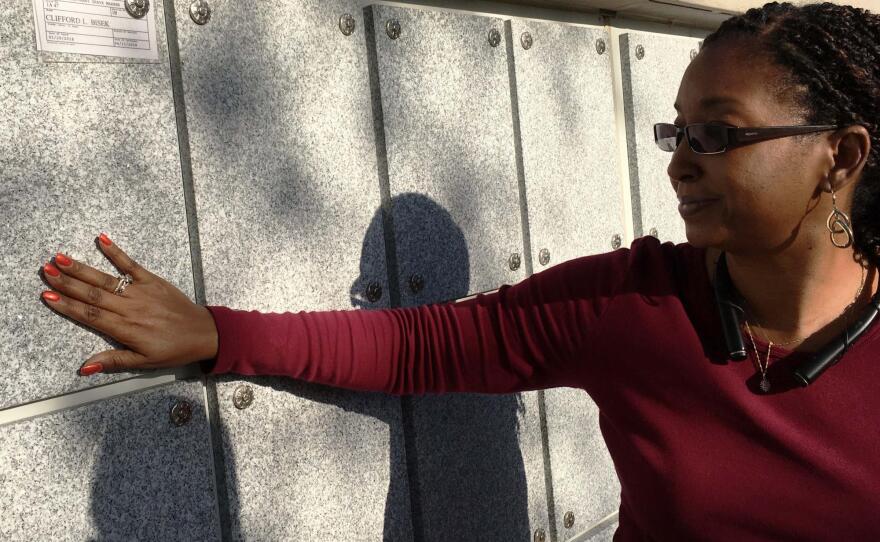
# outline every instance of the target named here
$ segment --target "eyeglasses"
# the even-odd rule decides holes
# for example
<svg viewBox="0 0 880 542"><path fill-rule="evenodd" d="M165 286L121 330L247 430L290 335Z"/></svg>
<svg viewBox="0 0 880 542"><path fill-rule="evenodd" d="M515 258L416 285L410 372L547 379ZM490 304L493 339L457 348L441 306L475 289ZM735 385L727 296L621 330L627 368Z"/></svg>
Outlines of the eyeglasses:
<svg viewBox="0 0 880 542"><path fill-rule="evenodd" d="M654 127L655 142L662 151L674 152L680 143L683 135L686 135L691 149L698 154L719 154L737 147L761 141L802 134L836 129L840 127L836 125L758 127L744 128L723 124L690 124L683 128L670 123L656 123Z"/></svg>

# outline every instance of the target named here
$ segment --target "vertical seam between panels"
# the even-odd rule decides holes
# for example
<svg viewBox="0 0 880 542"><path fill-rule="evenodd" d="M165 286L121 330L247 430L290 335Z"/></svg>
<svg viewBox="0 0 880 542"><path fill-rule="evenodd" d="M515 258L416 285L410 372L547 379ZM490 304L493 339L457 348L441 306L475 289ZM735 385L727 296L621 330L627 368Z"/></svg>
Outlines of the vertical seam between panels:
<svg viewBox="0 0 880 542"><path fill-rule="evenodd" d="M163 0L170 70L178 139L182 179L190 247L194 291L197 304L206 305L206 299L196 205L192 173L191 150L188 131L179 46L176 24L176 14L173 0ZM226 468L220 421L216 380L208 375L202 375L201 380L204 387L209 433L213 458L213 468L217 507L215 511L220 525L221 540L226 541L231 540L231 522L226 480Z"/></svg>
<svg viewBox="0 0 880 542"><path fill-rule="evenodd" d="M374 6L365 6L363 10L365 45L367 56L379 185L381 200L381 210L388 291L388 308L401 307L401 296L392 210L392 202L386 141L384 129L384 112L382 103L377 44L373 12ZM425 540L422 519L416 435L413 414L412 398L407 396L399 396L405 459L410 508L410 516L413 540L419 542Z"/></svg>

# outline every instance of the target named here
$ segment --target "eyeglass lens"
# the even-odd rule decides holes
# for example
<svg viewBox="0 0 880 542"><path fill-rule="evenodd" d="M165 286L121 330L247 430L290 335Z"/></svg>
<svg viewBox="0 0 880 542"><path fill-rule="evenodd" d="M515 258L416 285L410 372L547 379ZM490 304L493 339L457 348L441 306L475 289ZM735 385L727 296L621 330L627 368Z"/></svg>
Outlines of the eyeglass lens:
<svg viewBox="0 0 880 542"><path fill-rule="evenodd" d="M723 126L706 124L698 124L690 126L687 130L690 146L695 153L716 153L725 149L727 142L727 128ZM685 132L674 125L661 123L655 125L655 141L661 150L672 152L677 148Z"/></svg>

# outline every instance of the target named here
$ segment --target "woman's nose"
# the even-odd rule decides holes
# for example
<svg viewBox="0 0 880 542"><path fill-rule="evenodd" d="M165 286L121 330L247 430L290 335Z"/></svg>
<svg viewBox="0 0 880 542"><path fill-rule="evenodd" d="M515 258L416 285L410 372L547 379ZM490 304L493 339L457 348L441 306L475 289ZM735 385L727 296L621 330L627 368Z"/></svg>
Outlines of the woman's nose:
<svg viewBox="0 0 880 542"><path fill-rule="evenodd" d="M694 167L694 162L692 159L696 154L692 152L687 142L683 137L673 152L666 172L673 181L681 180L680 178L688 174L690 169Z"/></svg>

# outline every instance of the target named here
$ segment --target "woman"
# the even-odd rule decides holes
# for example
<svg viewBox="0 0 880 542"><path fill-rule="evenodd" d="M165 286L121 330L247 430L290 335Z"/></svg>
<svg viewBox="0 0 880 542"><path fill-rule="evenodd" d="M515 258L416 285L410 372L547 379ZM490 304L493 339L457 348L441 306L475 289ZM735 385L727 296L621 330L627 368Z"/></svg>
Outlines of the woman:
<svg viewBox="0 0 880 542"><path fill-rule="evenodd" d="M878 288L880 253L880 173L878 169L880 106L880 16L847 6L773 4L727 20L707 39L684 75L678 92L676 124L654 127L658 146L674 152L668 170L689 242L675 245L644 236L627 248L560 263L517 284L461 302L390 310L269 313L197 306L173 286L139 266L102 234L101 250L134 281L132 285L60 255L45 267L53 292L50 307L114 337L132 350L103 352L92 357L81 373L171 367L198 361L211 374L281 375L353 389L398 394L456 392L506 393L564 386L584 388L600 408L600 427L621 481L622 499L616 540L780 540L880 540L880 433L877 429L880 325L871 326L819 380L806 388L792 380L792 368L831 340L868 307ZM744 312L741 332L750 362L731 362L712 291L721 259ZM757 129L768 126L811 126L798 135Z"/></svg>

